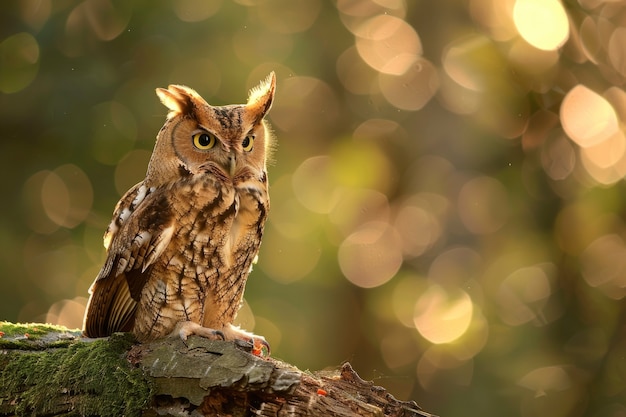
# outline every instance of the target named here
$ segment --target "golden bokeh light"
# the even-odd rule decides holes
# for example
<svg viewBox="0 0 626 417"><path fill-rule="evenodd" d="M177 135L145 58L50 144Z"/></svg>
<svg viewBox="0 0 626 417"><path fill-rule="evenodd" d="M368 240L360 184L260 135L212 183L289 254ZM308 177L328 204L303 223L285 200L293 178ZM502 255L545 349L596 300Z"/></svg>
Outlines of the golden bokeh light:
<svg viewBox="0 0 626 417"><path fill-rule="evenodd" d="M8 37L4 39L0 42L0 57L2 64L0 67L0 91L4 94L15 93L27 87L34 80L38 73L40 49L37 40L30 34L25 32L21 32Z"/></svg>
<svg viewBox="0 0 626 417"><path fill-rule="evenodd" d="M526 390L528 395L524 396L520 405L520 413L522 417L529 417L549 414L564 417L576 412L580 403L585 401L588 394L581 384L583 378L581 374L582 370L570 365L550 365L536 368L528 372L519 380L518 385Z"/></svg>
<svg viewBox="0 0 626 417"><path fill-rule="evenodd" d="M469 11L472 18L488 30L492 38L499 41L508 41L518 34L515 30L512 16L515 0L471 0L469 3Z"/></svg>
<svg viewBox="0 0 626 417"><path fill-rule="evenodd" d="M600 237L592 242L583 253L581 258L582 264L582 273L584 278L588 285L595 288L600 288L605 295L611 298L619 300L626 296L626 246L622 237L615 234L608 234Z"/></svg>
<svg viewBox="0 0 626 417"><path fill-rule="evenodd" d="M390 217L390 207L388 197L384 194L375 190L364 188L344 188L341 192L336 204L328 215L328 219L337 229L343 237L347 236L360 226L368 222L375 221L388 222Z"/></svg>
<svg viewBox="0 0 626 417"><path fill-rule="evenodd" d="M423 337L433 344L451 343L463 336L470 326L474 307L471 299L467 293L460 289L446 289L438 285L432 285L420 295L415 305L414 322L416 328Z"/></svg>
<svg viewBox="0 0 626 417"><path fill-rule="evenodd" d="M82 329L82 321L87 302L87 297L76 297L73 299L69 299L58 301L51 306L46 314L44 322L61 325L71 329Z"/></svg>
<svg viewBox="0 0 626 417"><path fill-rule="evenodd" d="M568 38L569 34L569 24L568 17L559 0L516 0L513 11L513 16L516 27L522 37L530 44L539 49L546 50L554 50L562 46Z"/></svg>
<svg viewBox="0 0 626 417"><path fill-rule="evenodd" d="M570 90L565 97L561 106L560 114L561 122L565 131L572 140L582 147L587 147L598 144L608 139L618 132L618 120L614 109L610 103L603 97L582 84L579 84Z"/></svg>
<svg viewBox="0 0 626 417"><path fill-rule="evenodd" d="M80 168L69 163L58 168L53 171L41 171L33 175L25 184L23 191L24 197L29 201L29 205L33 211L30 224L34 231L47 234L56 231L58 227L73 228L82 223L87 217L90 212L93 200L93 189L89 178ZM47 221L43 220L38 214L45 214Z"/></svg>
<svg viewBox="0 0 626 417"><path fill-rule="evenodd" d="M546 272L546 268L553 269L545 266L530 266L515 270L504 279L499 288L497 297L501 312L500 316L505 323L514 326L518 326L533 321L540 325L545 319L543 314L543 310L552 294L552 287L550 278Z"/></svg>
<svg viewBox="0 0 626 417"><path fill-rule="evenodd" d="M397 232L389 224L381 222L368 222L361 226L341 243L337 254L340 268L347 279L357 286L365 288L374 288L387 282L397 273L402 263L401 240Z"/></svg>
<svg viewBox="0 0 626 417"><path fill-rule="evenodd" d="M425 106L437 91L439 86L439 82L437 70L429 61L420 58L415 60L399 75L383 73L379 74L379 85L382 93L389 103L398 108L404 110L413 111L418 110Z"/></svg>
<svg viewBox="0 0 626 417"><path fill-rule="evenodd" d="M443 232L443 226L441 217L441 213L447 205L447 201L443 197L435 195L416 195L415 197L405 202L399 210L396 216L394 224L399 233L402 238L404 255L409 258L421 255L436 244L441 237Z"/></svg>
<svg viewBox="0 0 626 417"><path fill-rule="evenodd" d="M553 139L545 141L545 144L542 149L542 166L547 175L554 180L563 180L572 174L576 165L576 152L572 143L563 134Z"/></svg>
<svg viewBox="0 0 626 417"><path fill-rule="evenodd" d="M293 174L292 179L293 189L296 197L301 204L309 210L318 213L325 214L329 213L339 200L341 192L333 179L330 166L331 162L330 158L326 156L316 156L308 159L301 163Z"/></svg>
<svg viewBox="0 0 626 417"><path fill-rule="evenodd" d="M131 9L128 4L106 0L87 0L75 6L67 18L66 29L67 36L77 36L86 29L92 32L100 41L110 41L121 35L127 27L130 21L131 13Z"/></svg>
<svg viewBox="0 0 626 417"><path fill-rule="evenodd" d="M205 20L217 13L223 1L219 0L209 2L201 0L179 0L175 2L172 2L173 9L179 19L185 22L197 22Z"/></svg>
<svg viewBox="0 0 626 417"><path fill-rule="evenodd" d="M400 18L388 15L378 15L363 22L354 32L356 39L356 47L360 57L370 66L377 71L385 74L396 75L401 75L405 73L415 64L422 52L421 42L417 33L407 22Z"/></svg>

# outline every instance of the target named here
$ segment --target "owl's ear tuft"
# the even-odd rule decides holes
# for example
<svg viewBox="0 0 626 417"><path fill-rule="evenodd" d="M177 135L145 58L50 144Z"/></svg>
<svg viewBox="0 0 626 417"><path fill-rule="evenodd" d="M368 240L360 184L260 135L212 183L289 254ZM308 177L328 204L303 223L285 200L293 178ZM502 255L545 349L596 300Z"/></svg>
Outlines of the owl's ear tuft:
<svg viewBox="0 0 626 417"><path fill-rule="evenodd" d="M203 100L194 90L188 87L179 85L169 85L168 89L158 88L155 90L162 103L171 111L168 114L168 119L180 114L187 115L194 115L195 106L195 102L199 100Z"/></svg>
<svg viewBox="0 0 626 417"><path fill-rule="evenodd" d="M270 109L273 101L276 85L276 77L274 72L272 71L265 80L261 81L259 85L250 90L248 101L246 105L247 110L255 115L255 121L259 123Z"/></svg>

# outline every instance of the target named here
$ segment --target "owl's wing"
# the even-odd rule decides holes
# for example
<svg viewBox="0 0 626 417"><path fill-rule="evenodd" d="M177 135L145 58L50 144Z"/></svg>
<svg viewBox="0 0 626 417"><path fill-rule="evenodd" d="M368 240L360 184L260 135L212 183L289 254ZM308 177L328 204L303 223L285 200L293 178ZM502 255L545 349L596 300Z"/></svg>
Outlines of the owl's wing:
<svg viewBox="0 0 626 417"><path fill-rule="evenodd" d="M136 308L142 290L150 274L152 265L169 243L173 234L174 226L166 194L159 189L148 188L140 182L128 191L122 198L116 207L112 221L103 238L107 249L107 258L104 265L90 289L91 294L85 315L84 334L89 337L104 337L118 331L128 331L132 330Z"/></svg>

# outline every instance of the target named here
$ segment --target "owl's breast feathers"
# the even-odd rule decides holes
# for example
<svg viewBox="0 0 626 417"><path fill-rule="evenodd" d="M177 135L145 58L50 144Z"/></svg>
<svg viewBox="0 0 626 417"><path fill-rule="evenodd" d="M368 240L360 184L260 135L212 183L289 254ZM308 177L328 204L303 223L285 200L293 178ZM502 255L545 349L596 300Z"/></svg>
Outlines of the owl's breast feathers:
<svg viewBox="0 0 626 417"><path fill-rule="evenodd" d="M238 308L247 276L258 251L269 204L266 188L251 186L237 187L216 181L209 176L191 175L169 184L150 188L142 182L130 189L117 204L111 223L104 237L107 259L90 290L91 295L85 316L84 332L87 337L103 337L117 331L135 331L143 339L165 336L180 319L202 322L204 314L208 311L217 316L211 321L232 320ZM152 311L137 307L144 296L141 305L154 306ZM205 301L216 306L205 305Z"/></svg>

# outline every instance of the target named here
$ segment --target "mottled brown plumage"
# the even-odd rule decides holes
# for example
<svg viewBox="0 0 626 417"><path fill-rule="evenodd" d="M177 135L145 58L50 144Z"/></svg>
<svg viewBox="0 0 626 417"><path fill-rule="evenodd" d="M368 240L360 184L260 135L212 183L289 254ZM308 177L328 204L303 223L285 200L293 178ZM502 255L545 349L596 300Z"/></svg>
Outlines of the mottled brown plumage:
<svg viewBox="0 0 626 417"><path fill-rule="evenodd" d="M141 342L176 334L185 339L189 334L232 339L254 340L257 346L265 341L232 325L240 306L247 277L258 252L269 207L266 161L271 139L264 117L271 107L275 89L275 77L273 73L251 92L247 104L211 107L193 90L183 86L171 85L167 89L157 89L157 95L170 110L166 122L159 132L145 179L127 192L117 204L112 221L104 236L107 259L90 290L91 294L84 319L84 334L88 337L103 337L117 331L132 331Z"/></svg>

